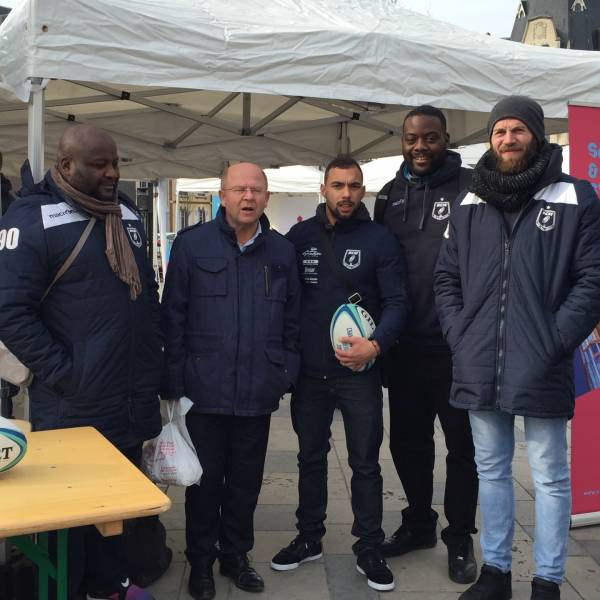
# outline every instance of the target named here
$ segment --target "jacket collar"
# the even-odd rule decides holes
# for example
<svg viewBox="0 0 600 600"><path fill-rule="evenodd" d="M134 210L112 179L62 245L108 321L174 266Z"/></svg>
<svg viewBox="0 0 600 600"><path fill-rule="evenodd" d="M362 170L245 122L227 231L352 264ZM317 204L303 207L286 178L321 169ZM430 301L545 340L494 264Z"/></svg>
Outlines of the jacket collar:
<svg viewBox="0 0 600 600"><path fill-rule="evenodd" d="M229 224L226 219L226 210L220 205L215 219L217 226L228 241L234 245L239 251L239 247L234 229ZM251 252L255 247L263 242L265 235L270 229L270 224L267 216L263 213L259 220L261 227L261 233L257 237L254 243L245 250L245 253Z"/></svg>
<svg viewBox="0 0 600 600"><path fill-rule="evenodd" d="M407 163L403 161L396 175L396 181L400 182L404 185L410 184L419 187L427 185L430 188L435 188L441 185L447 181L457 176L462 164L462 160L460 154L451 150L447 150L445 160L437 170L430 174L424 177L419 177L411 176L409 172Z"/></svg>
<svg viewBox="0 0 600 600"><path fill-rule="evenodd" d="M333 230L341 232L352 231L363 222L367 222L371 220L368 210L362 201L359 206L349 219L340 219L333 226L328 220L326 212L326 203L322 203L318 204L315 215L317 222L321 224L327 230Z"/></svg>

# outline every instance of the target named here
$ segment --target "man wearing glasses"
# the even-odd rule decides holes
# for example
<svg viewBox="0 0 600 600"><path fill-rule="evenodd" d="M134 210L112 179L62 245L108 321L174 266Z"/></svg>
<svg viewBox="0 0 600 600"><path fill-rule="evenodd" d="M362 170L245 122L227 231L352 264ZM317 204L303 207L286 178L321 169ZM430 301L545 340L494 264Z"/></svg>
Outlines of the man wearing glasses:
<svg viewBox="0 0 600 600"><path fill-rule="evenodd" d="M250 163L240 163L228 168L222 178L220 196L221 206L214 221L182 230L177 237L171 255L163 297L163 323L165 338L165 371L161 395L165 399L191 398L193 406L187 416L187 426L204 471L200 484L186 489L186 554L191 566L188 592L197 600L209 600L216 595L211 565L219 558L221 574L231 578L237 587L245 591L259 592L264 589L264 581L249 565L247 553L253 546L253 517L261 487L270 423L270 414L277 409L280 397L289 390L297 374L299 362L298 352L300 287L293 245L270 227L264 211L269 199L266 176L258 166Z"/></svg>

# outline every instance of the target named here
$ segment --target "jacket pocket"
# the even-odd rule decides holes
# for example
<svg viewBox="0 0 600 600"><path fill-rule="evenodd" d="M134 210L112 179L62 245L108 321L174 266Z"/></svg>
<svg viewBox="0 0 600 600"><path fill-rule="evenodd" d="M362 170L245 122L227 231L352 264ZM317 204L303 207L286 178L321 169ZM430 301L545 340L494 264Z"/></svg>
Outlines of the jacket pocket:
<svg viewBox="0 0 600 600"><path fill-rule="evenodd" d="M287 392L291 384L291 380L285 364L285 356L283 350L279 348L272 348L266 347L265 351L270 367L267 371L268 378L267 381L267 387L275 391L278 398Z"/></svg>
<svg viewBox="0 0 600 600"><path fill-rule="evenodd" d="M196 258L191 280L191 291L192 295L201 296L223 296L227 295L227 264L228 262L226 258Z"/></svg>
<svg viewBox="0 0 600 600"><path fill-rule="evenodd" d="M278 264L264 265L264 276L265 280L264 284L265 296L267 300L279 302L285 302L287 295L287 277L288 273L286 265Z"/></svg>

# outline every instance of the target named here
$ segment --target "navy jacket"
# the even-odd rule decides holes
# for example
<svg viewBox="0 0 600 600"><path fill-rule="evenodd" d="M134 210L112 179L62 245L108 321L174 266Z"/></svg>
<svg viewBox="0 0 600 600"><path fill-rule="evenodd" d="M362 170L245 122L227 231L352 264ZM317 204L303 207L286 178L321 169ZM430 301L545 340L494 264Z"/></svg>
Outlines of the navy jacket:
<svg viewBox="0 0 600 600"><path fill-rule="evenodd" d="M143 287L141 295L134 301L130 300L129 289L110 268L105 253L105 225L98 220L74 262L54 286L44 301L40 303L43 294L79 239L89 219L57 189L49 175L40 184L34 185L29 172L25 171L19 200L14 202L0 221L0 339L35 374L30 389L31 421L36 430L92 425L119 448L127 449L159 434L161 426L158 396L162 360L157 287L152 269L147 262L144 230L135 207L125 198L120 198L123 220L138 266Z"/></svg>
<svg viewBox="0 0 600 600"><path fill-rule="evenodd" d="M600 320L600 203L589 183L560 173L561 150L556 146L550 165L517 220L510 236L507 232L502 212L470 192L462 194L450 218L449 237L442 246L434 277L436 297L442 329L453 353L453 381L450 402L455 407L477 410L498 409L511 414L540 417L572 417L574 409L572 353Z"/></svg>
<svg viewBox="0 0 600 600"><path fill-rule="evenodd" d="M260 220L262 231L254 242L241 253L234 231L227 223L223 209L219 209L215 220L183 230L177 236L170 257L162 303L162 319L165 338L165 369L161 394L163 398L189 397L194 403L192 410L202 413L248 416L269 414L277 409L280 398L295 381L299 363L298 345L300 289L293 247L283 236L270 229L268 219L263 215Z"/></svg>
<svg viewBox="0 0 600 600"><path fill-rule="evenodd" d="M295 246L300 273L303 282L301 328L302 372L314 377L352 376L352 371L342 366L335 357L331 344L329 329L332 316L339 305L347 302L348 291L332 271L324 254L322 237L318 230L326 231L339 263L344 266L347 277L362 297L360 305L368 311L377 324L373 337L384 352L395 342L405 326L409 307L405 267L399 246L393 235L384 227L372 222L366 208L363 203L350 219L339 220L333 227L327 222L324 204L319 204L316 211L316 216L294 225L286 236Z"/></svg>
<svg viewBox="0 0 600 600"><path fill-rule="evenodd" d="M449 355L450 351L442 336L434 300L433 283L433 273L450 214L452 205L461 191L467 187L471 180L472 170L461 167L461 156L457 153L448 150L445 160L437 171L425 178L408 181L405 175L405 162L401 165L395 178L386 184L375 198L374 220L384 225L396 235L406 259L411 302L411 313L406 330L400 340L404 352L432 355Z"/></svg>

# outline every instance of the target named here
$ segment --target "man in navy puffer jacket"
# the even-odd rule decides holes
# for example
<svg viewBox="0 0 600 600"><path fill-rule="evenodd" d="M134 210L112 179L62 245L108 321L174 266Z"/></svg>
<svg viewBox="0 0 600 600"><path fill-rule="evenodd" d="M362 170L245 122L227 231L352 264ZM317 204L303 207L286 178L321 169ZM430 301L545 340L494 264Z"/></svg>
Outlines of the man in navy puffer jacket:
<svg viewBox="0 0 600 600"><path fill-rule="evenodd" d="M0 220L0 339L34 373L29 392L32 427L39 430L92 425L134 462L139 462L142 442L159 434L161 426L158 396L162 360L157 285L147 259L144 229L135 206L126 198L116 195L119 178L117 147L110 136L93 126L75 125L66 129L59 143L57 163L38 184L34 184L27 162L23 168L20 197ZM85 568L88 593L93 598L111 597L112 593L139 594L141 599L151 597L129 583L121 557L120 537L103 539L93 527L69 531L69 589L74 595ZM92 214L98 218L76 259L42 301L45 291L79 239Z"/></svg>
<svg viewBox="0 0 600 600"><path fill-rule="evenodd" d="M514 523L514 497L511 468L514 445L514 415L523 415L529 461L536 492L535 565L531 599L555 600L560 598L559 586L564 576L570 515L570 490L566 430L574 409L572 353L600 320L600 203L589 183L562 174L562 148L545 141L542 107L530 98L512 95L496 104L487 123L491 147L475 167L471 188L458 199L450 219L448 238L442 247L434 277L436 297L442 329L453 353L453 381L450 404L469 411L480 483L479 494L482 519L481 544L484 563L479 580L461 596L461 600L504 600L511 597L511 564Z"/></svg>

